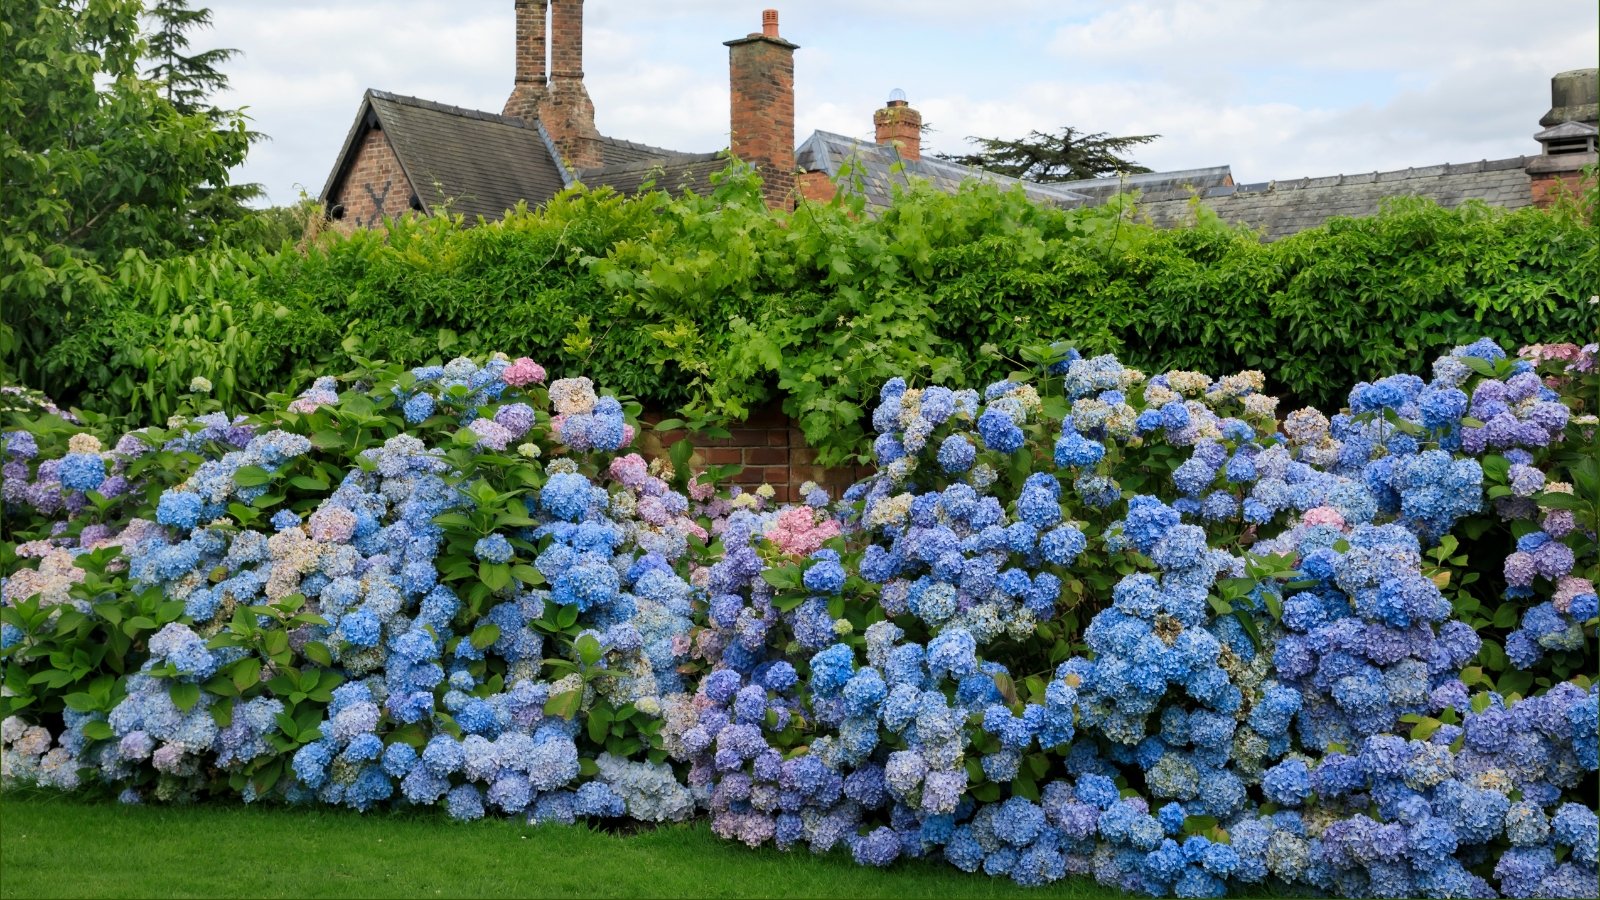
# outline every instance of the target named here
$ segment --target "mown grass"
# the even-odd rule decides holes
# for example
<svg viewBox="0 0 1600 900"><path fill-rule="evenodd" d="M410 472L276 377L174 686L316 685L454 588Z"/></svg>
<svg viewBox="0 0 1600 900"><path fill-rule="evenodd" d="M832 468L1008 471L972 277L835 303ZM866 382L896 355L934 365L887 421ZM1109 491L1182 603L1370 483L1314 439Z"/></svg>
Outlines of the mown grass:
<svg viewBox="0 0 1600 900"><path fill-rule="evenodd" d="M808 897L872 898L959 897L1097 898L1126 896L1086 879L1069 879L1039 890L1021 889L1008 880L964 874L942 863L911 860L883 871L858 867L843 852L826 855L748 848L716 838L704 823L668 826L619 835L585 827L533 826L501 819L459 824L431 812L360 814L349 811L228 806L125 806L68 795L10 792L0 797L0 898L63 897Z"/></svg>

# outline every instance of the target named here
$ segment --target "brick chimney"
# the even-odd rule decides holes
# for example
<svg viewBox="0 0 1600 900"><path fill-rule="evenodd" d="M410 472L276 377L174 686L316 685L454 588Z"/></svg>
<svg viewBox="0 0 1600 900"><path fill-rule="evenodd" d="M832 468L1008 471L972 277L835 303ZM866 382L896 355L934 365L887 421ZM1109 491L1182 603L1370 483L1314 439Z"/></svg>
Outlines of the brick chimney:
<svg viewBox="0 0 1600 900"><path fill-rule="evenodd" d="M1530 177L1532 197L1537 206L1548 206L1562 192L1579 193L1583 187L1583 169L1599 162L1600 127L1600 69L1590 68L1562 72L1552 78L1552 107L1539 121L1546 127L1533 136L1541 145L1543 153L1528 160L1526 170Z"/></svg>
<svg viewBox="0 0 1600 900"><path fill-rule="evenodd" d="M769 208L792 209L795 184L793 58L797 45L782 39L779 34L777 9L763 10L763 30L724 44L730 48L731 126L730 150L733 156L757 167L763 179L763 193Z"/></svg>
<svg viewBox="0 0 1600 900"><path fill-rule="evenodd" d="M594 108L583 81L583 0L550 0L550 69L545 101L538 117L570 167L580 169L602 165L601 147L594 120ZM534 0L534 5L543 6L542 0Z"/></svg>
<svg viewBox="0 0 1600 900"><path fill-rule="evenodd" d="M875 139L878 144L895 146L902 158L908 160L919 160L922 118L919 112L909 106L904 92L897 88L891 94L886 106L874 112Z"/></svg>
<svg viewBox="0 0 1600 900"><path fill-rule="evenodd" d="M515 0L516 44L514 88L503 109L503 115L520 117L529 122L537 118L546 96L546 37L548 0Z"/></svg>

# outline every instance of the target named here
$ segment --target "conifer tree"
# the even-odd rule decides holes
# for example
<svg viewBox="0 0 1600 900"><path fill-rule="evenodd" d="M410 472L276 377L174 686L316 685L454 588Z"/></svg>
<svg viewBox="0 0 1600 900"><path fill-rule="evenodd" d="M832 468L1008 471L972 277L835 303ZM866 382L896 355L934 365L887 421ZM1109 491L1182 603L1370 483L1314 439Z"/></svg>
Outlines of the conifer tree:
<svg viewBox="0 0 1600 900"><path fill-rule="evenodd" d="M1138 174L1152 171L1124 156L1130 149L1156 140L1160 135L1111 136L1104 132L1086 134L1066 125L1057 135L1032 130L1026 137L1014 140L970 137L980 148L978 152L966 154L939 154L939 158L1024 180L1041 183L1063 182L1100 177L1119 173Z"/></svg>

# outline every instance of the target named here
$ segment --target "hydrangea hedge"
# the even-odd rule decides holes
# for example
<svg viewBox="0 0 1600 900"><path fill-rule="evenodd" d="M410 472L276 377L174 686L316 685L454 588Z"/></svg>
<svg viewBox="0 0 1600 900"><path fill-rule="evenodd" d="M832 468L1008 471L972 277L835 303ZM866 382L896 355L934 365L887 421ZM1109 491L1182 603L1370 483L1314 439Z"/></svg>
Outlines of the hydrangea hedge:
<svg viewBox="0 0 1600 900"><path fill-rule="evenodd" d="M791 507L689 476L685 446L654 462L629 452L637 407L522 359L466 360L406 371L369 362L247 419L197 407L111 445L60 411L40 410L4 436L4 779L70 789L109 786L129 802L238 795L248 802L444 805L455 818L681 820L704 812L717 834L753 845L845 850L866 866L925 856L1033 886L1080 873L1133 892L1215 897L1246 883L1365 896L1596 896L1596 637L1600 518L1596 346L1528 347L1516 357L1482 341L1440 358L1428 379L1402 374L1355 386L1345 412L1279 411L1260 374L1143 373L1058 346L1034 355L1041 371L974 391L888 382L872 417L878 472L834 502L820 489Z"/></svg>

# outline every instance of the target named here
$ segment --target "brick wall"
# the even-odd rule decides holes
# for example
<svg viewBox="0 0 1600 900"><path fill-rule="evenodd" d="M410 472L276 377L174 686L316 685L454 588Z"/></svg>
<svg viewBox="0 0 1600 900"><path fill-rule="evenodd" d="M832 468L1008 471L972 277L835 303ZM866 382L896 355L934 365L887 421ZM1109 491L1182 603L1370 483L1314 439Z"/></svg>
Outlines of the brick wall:
<svg viewBox="0 0 1600 900"><path fill-rule="evenodd" d="M516 33L515 38L515 79L513 91L503 109L503 115L520 117L530 122L537 118L544 97L547 78L546 58L547 54L547 12L548 0L515 0Z"/></svg>
<svg viewBox="0 0 1600 900"><path fill-rule="evenodd" d="M343 216L335 222L335 227L347 230L376 226L387 218L404 214L409 210L413 189L402 170L397 156L383 131L377 127L369 130L356 152L353 164L338 192L332 199L331 206L343 206Z"/></svg>
<svg viewBox="0 0 1600 900"><path fill-rule="evenodd" d="M896 146L901 157L907 160L919 160L922 118L918 111L908 106L905 100L891 100L887 106L874 112L875 143Z"/></svg>
<svg viewBox="0 0 1600 900"><path fill-rule="evenodd" d="M796 182L799 195L804 198L815 202L824 203L830 202L833 198L835 193L835 185L824 171L810 171L796 175Z"/></svg>
<svg viewBox="0 0 1600 900"><path fill-rule="evenodd" d="M750 488L764 484L772 484L779 502L800 501L799 487L807 481L814 481L828 489L835 498L852 483L870 473L870 468L861 466L821 467L816 464L816 452L807 446L799 429L777 404L773 403L756 410L742 423L732 428L728 438L715 438L678 431L659 432L647 429L636 445L647 455L665 455L667 447L688 436L696 448L693 465L697 467L733 464L743 466L732 482ZM648 413L642 418L652 424L667 417Z"/></svg>
<svg viewBox="0 0 1600 900"><path fill-rule="evenodd" d="M1541 207L1547 207L1554 203L1561 195L1577 196L1585 189L1585 180L1582 172L1538 174L1531 181L1530 189L1534 205Z"/></svg>
<svg viewBox="0 0 1600 900"><path fill-rule="evenodd" d="M763 32L726 43L730 51L730 140L732 156L757 166L763 179L763 193L769 208L792 208L795 186L794 51L799 47L779 37L776 12L768 9L764 14Z"/></svg>
<svg viewBox="0 0 1600 900"><path fill-rule="evenodd" d="M583 57L583 0L551 0L549 45L550 49L549 85L539 117L569 166L582 169L602 165L602 150L595 124L594 106L584 84Z"/></svg>

